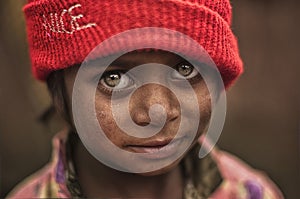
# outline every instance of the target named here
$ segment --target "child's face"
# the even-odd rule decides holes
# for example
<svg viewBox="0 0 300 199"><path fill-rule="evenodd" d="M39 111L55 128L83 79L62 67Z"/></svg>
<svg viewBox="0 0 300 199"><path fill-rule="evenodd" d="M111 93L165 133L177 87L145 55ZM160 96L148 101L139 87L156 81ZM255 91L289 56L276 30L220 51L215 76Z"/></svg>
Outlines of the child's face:
<svg viewBox="0 0 300 199"><path fill-rule="evenodd" d="M159 68L148 68L145 74L153 75L163 79L171 78L169 82L180 81L181 77L187 79L190 83L196 94L198 100L200 112L200 122L196 137L193 142L194 146L198 137L203 134L209 122L211 111L210 95L204 81L196 69L182 58L175 54L162 51L143 52L131 52L124 55L115 60L103 75L99 82L95 95L95 107L98 121L107 138L116 146L123 150L138 153L150 152L151 150L158 149L172 140L177 133L181 120L189 115L181 114L180 105L175 95L167 88L161 85L155 84L147 84L135 90L129 102L129 112L132 120L138 125L145 126L150 123L149 112L149 108L154 104L159 104L165 108L167 118L162 130L152 137L146 138L137 138L129 135L121 130L116 123L112 113L111 100L112 88L118 85L120 92L133 88L136 82L132 77L124 75L125 72L139 65L150 63L157 63L166 65L171 67L179 72L170 76L163 75ZM72 96L72 90L78 67L74 67L65 70L64 74L67 92L70 100ZM161 169L155 173L161 173L167 171L177 165L188 151L180 158L165 168ZM183 143L189 135L189 124L185 125L185 137L181 138ZM185 109L193 111L196 107L192 104L186 103ZM124 105L121 99L120 106L127 106L128 102L124 101ZM154 116L159 121L161 116L158 114ZM154 159L167 158L169 157L154 157ZM125 162L127 157L123 157ZM186 101L189 101L187 96Z"/></svg>

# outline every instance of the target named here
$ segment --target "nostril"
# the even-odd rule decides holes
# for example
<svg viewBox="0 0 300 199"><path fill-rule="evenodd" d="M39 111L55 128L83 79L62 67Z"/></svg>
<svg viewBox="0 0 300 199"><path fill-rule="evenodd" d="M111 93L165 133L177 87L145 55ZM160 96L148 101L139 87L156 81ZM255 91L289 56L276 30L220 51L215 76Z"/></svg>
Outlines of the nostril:
<svg viewBox="0 0 300 199"><path fill-rule="evenodd" d="M181 113L181 109L180 111L179 107L175 106L171 107L167 110L169 110L167 116L168 116L167 119L168 122L176 121L179 117L180 119Z"/></svg>
<svg viewBox="0 0 300 199"><path fill-rule="evenodd" d="M172 117L169 121L172 122L178 119L180 117L177 116L176 117Z"/></svg>
<svg viewBox="0 0 300 199"><path fill-rule="evenodd" d="M137 125L142 126L146 126L150 124L147 122L136 122Z"/></svg>

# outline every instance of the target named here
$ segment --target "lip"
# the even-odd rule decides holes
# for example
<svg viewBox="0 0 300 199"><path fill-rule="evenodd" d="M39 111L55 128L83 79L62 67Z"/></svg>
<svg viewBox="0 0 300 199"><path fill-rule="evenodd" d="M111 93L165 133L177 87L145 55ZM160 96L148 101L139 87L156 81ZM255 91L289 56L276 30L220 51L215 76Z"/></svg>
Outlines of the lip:
<svg viewBox="0 0 300 199"><path fill-rule="evenodd" d="M173 139L171 138L166 138L164 139L158 139L142 142L137 145L128 145L130 146L145 147L162 147L170 143Z"/></svg>
<svg viewBox="0 0 300 199"><path fill-rule="evenodd" d="M158 159L170 157L176 153L179 145L183 142L184 138L180 138L176 139L171 139L153 140L138 144L139 145L129 145L127 146L128 150L132 151L132 152L145 154L146 159L147 158L154 159Z"/></svg>

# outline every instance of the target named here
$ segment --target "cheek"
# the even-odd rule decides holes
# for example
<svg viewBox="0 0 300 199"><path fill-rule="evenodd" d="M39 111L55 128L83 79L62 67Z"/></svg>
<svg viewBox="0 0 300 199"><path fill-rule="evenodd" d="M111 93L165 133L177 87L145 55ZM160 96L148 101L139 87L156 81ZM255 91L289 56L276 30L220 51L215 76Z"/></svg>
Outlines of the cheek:
<svg viewBox="0 0 300 199"><path fill-rule="evenodd" d="M208 123L211 115L211 100L209 95L204 95L206 96L201 96L200 99L198 97L199 103L200 119L201 121L199 122Z"/></svg>
<svg viewBox="0 0 300 199"><path fill-rule="evenodd" d="M110 99L101 95L97 94L96 93L95 100L95 106L97 117L97 119L103 131L109 140L121 149L127 138L126 134L123 133L118 127L113 117L112 112L111 106Z"/></svg>
<svg viewBox="0 0 300 199"><path fill-rule="evenodd" d="M197 94L198 101L199 107L200 116L199 127L199 131L201 132L205 131L204 130L208 125L210 120L211 114L211 99L210 94L205 84L204 83L194 87L195 91Z"/></svg>

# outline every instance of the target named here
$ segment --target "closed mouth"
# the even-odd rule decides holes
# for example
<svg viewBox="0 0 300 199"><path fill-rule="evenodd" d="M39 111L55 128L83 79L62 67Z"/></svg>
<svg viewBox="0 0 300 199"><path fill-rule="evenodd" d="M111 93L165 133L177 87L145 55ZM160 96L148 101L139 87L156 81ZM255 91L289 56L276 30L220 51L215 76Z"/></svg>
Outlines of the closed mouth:
<svg viewBox="0 0 300 199"><path fill-rule="evenodd" d="M128 150L132 152L137 153L145 154L145 157L152 158L150 159L164 158L168 157L172 155L176 152L177 152L178 146L183 142L184 138L180 138L180 139L171 140L173 139L155 140L149 141L136 145L128 145L126 146Z"/></svg>

